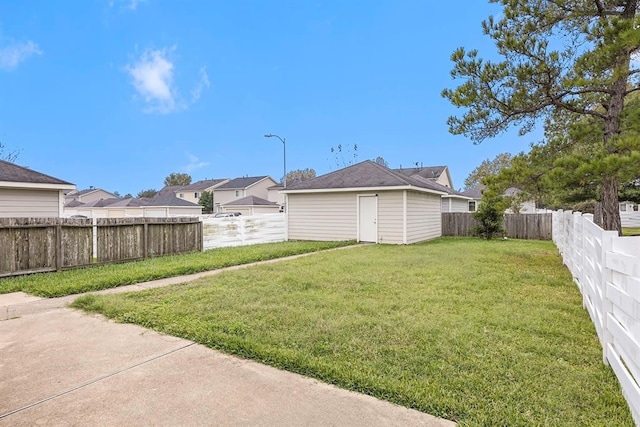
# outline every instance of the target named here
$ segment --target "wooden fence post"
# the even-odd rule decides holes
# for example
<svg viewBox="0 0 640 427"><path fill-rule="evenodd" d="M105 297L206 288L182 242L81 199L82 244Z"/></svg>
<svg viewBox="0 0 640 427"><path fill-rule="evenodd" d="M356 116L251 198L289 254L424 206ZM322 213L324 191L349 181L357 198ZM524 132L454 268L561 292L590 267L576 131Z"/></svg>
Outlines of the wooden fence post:
<svg viewBox="0 0 640 427"><path fill-rule="evenodd" d="M144 218L143 229L143 243L142 241L143 247L143 259L146 259L148 256L148 218Z"/></svg>
<svg viewBox="0 0 640 427"><path fill-rule="evenodd" d="M56 271L62 271L63 260L62 229L62 225L58 220L56 227L56 247L55 252L56 250Z"/></svg>

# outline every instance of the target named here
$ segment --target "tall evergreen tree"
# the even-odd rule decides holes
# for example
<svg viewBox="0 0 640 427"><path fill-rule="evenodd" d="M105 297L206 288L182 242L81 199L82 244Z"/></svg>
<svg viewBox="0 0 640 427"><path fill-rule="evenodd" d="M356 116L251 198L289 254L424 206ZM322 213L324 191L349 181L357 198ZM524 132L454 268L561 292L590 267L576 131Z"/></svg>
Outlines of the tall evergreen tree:
<svg viewBox="0 0 640 427"><path fill-rule="evenodd" d="M203 191L200 196L199 200L199 204L203 207L203 213L208 214L212 213L213 211L213 207L214 203L213 194L211 191Z"/></svg>
<svg viewBox="0 0 640 427"><path fill-rule="evenodd" d="M615 166L621 139L621 119L625 99L634 92L640 90L640 71L637 60L631 61L640 50L639 11L639 0L489 0L502 5L503 13L499 20L490 17L483 22L484 33L495 41L498 52L503 58L500 62L483 61L476 50L457 49L452 56L453 64L452 77L466 80L455 89L445 89L442 94L455 105L467 109L461 117L450 117L448 123L452 133L466 135L477 143L500 134L512 125L520 126L520 134L529 133L538 119L562 112L579 117L590 117L603 133L601 139L592 144L601 156L601 183L599 195L603 210L603 226L609 230L621 230L618 202L619 177Z"/></svg>

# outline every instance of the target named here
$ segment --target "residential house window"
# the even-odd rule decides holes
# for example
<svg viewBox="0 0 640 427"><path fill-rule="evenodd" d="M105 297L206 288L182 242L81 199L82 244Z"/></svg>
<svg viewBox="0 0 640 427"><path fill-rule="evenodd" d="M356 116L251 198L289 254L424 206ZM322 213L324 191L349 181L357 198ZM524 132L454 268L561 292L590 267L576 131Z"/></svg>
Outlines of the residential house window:
<svg viewBox="0 0 640 427"><path fill-rule="evenodd" d="M184 194L182 193L181 193L177 196L180 198L184 198Z"/></svg>
<svg viewBox="0 0 640 427"><path fill-rule="evenodd" d="M240 196L240 190L236 190L235 192L235 196L238 197Z"/></svg>
<svg viewBox="0 0 640 427"><path fill-rule="evenodd" d="M627 210L626 208L626 204L622 203L620 203L620 210L621 212L625 212Z"/></svg>
<svg viewBox="0 0 640 427"><path fill-rule="evenodd" d="M476 201L471 200L470 202L469 200L469 212L475 212L476 210Z"/></svg>
<svg viewBox="0 0 640 427"><path fill-rule="evenodd" d="M200 196L201 195L197 192L196 193L195 191L194 196L197 200Z"/></svg>

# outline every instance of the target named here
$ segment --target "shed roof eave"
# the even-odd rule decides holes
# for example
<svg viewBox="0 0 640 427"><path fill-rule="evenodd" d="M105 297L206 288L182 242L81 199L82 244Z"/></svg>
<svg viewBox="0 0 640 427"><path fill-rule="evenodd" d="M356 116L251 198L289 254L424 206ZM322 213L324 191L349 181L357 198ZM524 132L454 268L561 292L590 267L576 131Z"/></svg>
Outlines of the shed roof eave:
<svg viewBox="0 0 640 427"><path fill-rule="evenodd" d="M471 197L467 196L455 195L448 194L441 196L444 198L455 198L467 200L475 200Z"/></svg>
<svg viewBox="0 0 640 427"><path fill-rule="evenodd" d="M444 196L448 194L447 193L435 190L409 185L405 185L403 186L397 186L365 187L355 187L335 188L313 189L298 189L300 190L292 189L293 190L285 189L280 191L280 193L287 194L324 193L347 192L364 192L387 191L395 191L410 190Z"/></svg>
<svg viewBox="0 0 640 427"><path fill-rule="evenodd" d="M9 188L32 189L36 189L59 190L75 190L76 186L73 184L62 184L40 183L17 182L9 181L0 181L0 188Z"/></svg>

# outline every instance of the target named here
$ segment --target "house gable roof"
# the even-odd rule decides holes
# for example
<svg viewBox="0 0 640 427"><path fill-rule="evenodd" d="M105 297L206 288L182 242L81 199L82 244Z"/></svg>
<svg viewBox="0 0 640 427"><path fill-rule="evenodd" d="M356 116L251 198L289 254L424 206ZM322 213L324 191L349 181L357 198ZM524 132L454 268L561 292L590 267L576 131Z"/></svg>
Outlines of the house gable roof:
<svg viewBox="0 0 640 427"><path fill-rule="evenodd" d="M314 190L344 190L366 188L383 188L412 187L440 194L445 193L441 186L427 179L420 179L402 174L369 160L311 179L295 183L283 190L284 193L293 192L302 192Z"/></svg>
<svg viewBox="0 0 640 427"><path fill-rule="evenodd" d="M248 177L236 178L224 184L217 187L216 190L231 190L244 189L249 187L265 179L272 179L268 176L259 176L255 177Z"/></svg>
<svg viewBox="0 0 640 427"><path fill-rule="evenodd" d="M439 189L447 195L442 197L455 197L467 199L470 199L471 197L465 195L453 189L443 185L439 183L426 178L424 178L418 175L414 175L413 178L419 180L424 180L428 182L433 186Z"/></svg>
<svg viewBox="0 0 640 427"><path fill-rule="evenodd" d="M474 199L481 199L482 197L482 190L486 187L483 185L478 185L478 186L468 189L462 192L462 194L468 197L470 197Z"/></svg>
<svg viewBox="0 0 640 427"><path fill-rule="evenodd" d="M169 207L167 206L180 207L202 207L198 204L196 204L180 198L175 197L175 194L159 194L147 201L146 206L153 206L158 207L162 206Z"/></svg>
<svg viewBox="0 0 640 427"><path fill-rule="evenodd" d="M431 166L427 167L422 167L403 169L393 169L394 171L410 176L420 176L427 179L434 181L438 181L443 184L448 184L448 186L453 187L452 180L447 166Z"/></svg>
<svg viewBox="0 0 640 427"><path fill-rule="evenodd" d="M121 200L122 199L116 198L108 198L106 199L102 199L90 202L84 203L80 205L76 205L76 207L105 207L110 206L115 203ZM73 207L70 202L69 204L65 205L68 207Z"/></svg>
<svg viewBox="0 0 640 427"><path fill-rule="evenodd" d="M111 208L134 207L143 207L147 206L154 207L200 207L200 205L181 199L177 198L172 194L165 194L163 195L157 195L152 198L126 198L128 199L112 198L104 199L86 203L76 201L72 201L66 204L65 207L70 208L90 208L94 207Z"/></svg>
<svg viewBox="0 0 640 427"><path fill-rule="evenodd" d="M181 191L203 191L213 187L217 187L230 180L225 178L226 179L218 179L202 180L187 186L183 186L178 190L175 191L183 190Z"/></svg>
<svg viewBox="0 0 640 427"><path fill-rule="evenodd" d="M59 179L6 161L0 160L0 182L4 182L32 184L43 184L50 188L71 189L75 188L74 184Z"/></svg>
<svg viewBox="0 0 640 427"><path fill-rule="evenodd" d="M184 189L186 186L177 185L175 186L166 186L159 190L157 194L162 196L169 195L175 197L175 193L176 193Z"/></svg>
<svg viewBox="0 0 640 427"><path fill-rule="evenodd" d="M482 199L482 192L487 186L480 184L476 186L461 193L468 197L475 199ZM503 195L509 197L515 196L522 192L520 189L513 187L509 187L504 191Z"/></svg>
<svg viewBox="0 0 640 427"><path fill-rule="evenodd" d="M102 191L103 192L109 194L114 197L116 197L116 195L105 190L100 188L89 188L91 189L86 189L72 192L67 195L80 196Z"/></svg>
<svg viewBox="0 0 640 427"><path fill-rule="evenodd" d="M423 167L400 169L393 169L393 171L398 172L404 175L410 176L417 175L425 178L434 180L438 179L448 166L432 166L430 167Z"/></svg>
<svg viewBox="0 0 640 427"><path fill-rule="evenodd" d="M259 197L255 196L248 196L230 202L225 204L224 206L279 206L277 203L269 201Z"/></svg>

